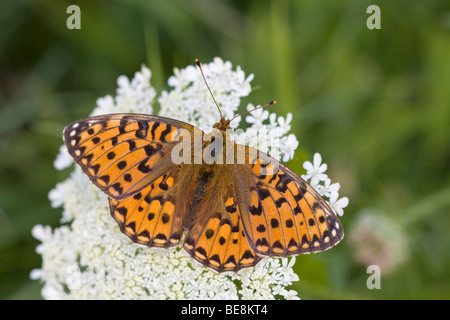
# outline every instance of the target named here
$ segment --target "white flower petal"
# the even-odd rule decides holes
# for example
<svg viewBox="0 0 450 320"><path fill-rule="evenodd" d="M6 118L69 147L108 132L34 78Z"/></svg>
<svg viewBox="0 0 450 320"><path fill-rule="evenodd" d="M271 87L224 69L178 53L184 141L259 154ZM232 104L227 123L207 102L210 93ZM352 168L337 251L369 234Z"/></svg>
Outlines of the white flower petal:
<svg viewBox="0 0 450 320"><path fill-rule="evenodd" d="M305 161L303 164L303 168L309 173L314 172L314 168L313 164L309 161Z"/></svg>
<svg viewBox="0 0 450 320"><path fill-rule="evenodd" d="M319 168L321 164L322 160L322 158L320 154L319 153L315 153L313 157L313 164L314 168Z"/></svg>

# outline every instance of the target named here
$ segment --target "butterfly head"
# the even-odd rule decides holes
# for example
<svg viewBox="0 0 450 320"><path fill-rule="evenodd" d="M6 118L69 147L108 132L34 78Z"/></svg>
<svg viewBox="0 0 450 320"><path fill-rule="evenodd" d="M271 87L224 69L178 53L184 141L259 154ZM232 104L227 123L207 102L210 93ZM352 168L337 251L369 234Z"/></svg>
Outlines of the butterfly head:
<svg viewBox="0 0 450 320"><path fill-rule="evenodd" d="M219 122L214 124L213 127L221 131L225 131L232 128L231 127L230 124L231 120L226 119L222 117L220 121Z"/></svg>

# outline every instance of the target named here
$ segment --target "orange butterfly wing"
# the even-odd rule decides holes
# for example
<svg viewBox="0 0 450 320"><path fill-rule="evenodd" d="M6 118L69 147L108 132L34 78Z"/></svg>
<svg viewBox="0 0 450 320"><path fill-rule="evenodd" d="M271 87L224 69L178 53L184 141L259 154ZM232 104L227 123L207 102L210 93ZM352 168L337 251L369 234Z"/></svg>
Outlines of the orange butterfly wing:
<svg viewBox="0 0 450 320"><path fill-rule="evenodd" d="M174 165L170 157L171 150L178 141L172 141L177 135L177 129L185 129L193 132L194 127L186 123L166 118L148 115L132 114L114 114L91 117L71 123L64 129L63 137L69 152L82 169L99 188L114 199L124 199L138 192L172 168Z"/></svg>
<svg viewBox="0 0 450 320"><path fill-rule="evenodd" d="M149 246L166 247L177 245L181 239L185 214L176 210L177 194L174 190L174 182L178 173L176 169L165 174L137 193L130 197L123 200L117 200L109 198L110 211L113 218L117 221L122 232L128 236L132 241Z"/></svg>
<svg viewBox="0 0 450 320"><path fill-rule="evenodd" d="M182 167L174 164L171 160L171 150L177 143L178 129L184 129L193 132L195 128L187 123L162 117L136 114L115 114L92 117L74 122L67 126L62 134L69 152L94 183L110 197L109 201L111 214L118 223L122 232L135 242L151 246L166 247L176 245L180 240L183 229L183 221L185 217L183 210L176 210L182 189L176 183Z"/></svg>
<svg viewBox="0 0 450 320"><path fill-rule="evenodd" d="M239 201L249 209L242 212L242 219L246 235L251 246L257 254L267 256L290 256L290 255L323 251L335 245L342 239L344 234L342 226L335 214L323 198L308 184L290 169L264 153L246 147L245 151L249 158L249 164L238 166L239 170L235 175L235 179L248 182L244 183L236 183L237 194L243 194Z"/></svg>

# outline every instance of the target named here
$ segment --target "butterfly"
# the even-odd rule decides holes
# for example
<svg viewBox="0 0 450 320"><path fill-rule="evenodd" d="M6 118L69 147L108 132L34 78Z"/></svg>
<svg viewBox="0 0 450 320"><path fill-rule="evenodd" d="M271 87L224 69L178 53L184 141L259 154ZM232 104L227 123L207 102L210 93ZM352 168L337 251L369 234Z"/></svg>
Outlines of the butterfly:
<svg viewBox="0 0 450 320"><path fill-rule="evenodd" d="M110 114L91 117L73 122L64 128L63 137L69 153L95 185L108 195L110 213L119 225L121 231L134 242L151 247L168 247L177 246L183 237L183 247L195 260L219 272L234 271L254 266L265 256L284 257L327 250L340 242L344 235L342 225L333 211L324 199L297 174L268 155L250 147L234 143L230 138L230 120L223 117L213 127L214 134L205 132L185 122L160 116L140 114Z"/></svg>

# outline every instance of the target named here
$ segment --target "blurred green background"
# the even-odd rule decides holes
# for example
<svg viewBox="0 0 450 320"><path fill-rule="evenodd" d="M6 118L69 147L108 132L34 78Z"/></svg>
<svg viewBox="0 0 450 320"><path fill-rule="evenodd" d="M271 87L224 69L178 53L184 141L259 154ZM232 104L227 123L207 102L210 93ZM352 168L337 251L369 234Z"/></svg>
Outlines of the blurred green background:
<svg viewBox="0 0 450 320"><path fill-rule="evenodd" d="M330 178L341 183L340 195L349 197L350 203L341 219L346 231L344 241L334 249L320 254L297 257L295 268L301 280L292 286L302 299L450 299L450 2L437 0L420 1L312 0L299 1L179 0L162 1L140 0L79 1L43 0L0 1L0 299L40 299L41 283L29 279L30 270L40 267L42 261L34 248L40 243L32 237L30 230L36 223L58 227L61 209L51 209L47 195L56 183L65 179L72 169L57 171L52 164L62 143L61 132L65 125L90 113L98 97L115 93L117 76L124 74L131 78L144 62L153 72L152 83L158 91L167 88L167 79L174 67L183 68L197 58L207 63L217 56L241 66L247 74L254 73L253 93L243 100L242 111L248 102L261 104L276 98L278 104L271 109L281 115L293 112L292 129L301 143L295 158L287 164L302 174L301 163L319 151L328 165ZM81 30L68 30L66 7L76 3L81 9ZM368 30L366 8L374 3L381 8L381 30ZM381 289L370 290L366 285L369 274L365 270L370 263L381 267Z"/></svg>

